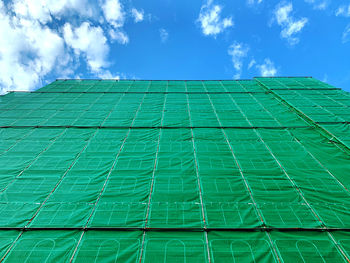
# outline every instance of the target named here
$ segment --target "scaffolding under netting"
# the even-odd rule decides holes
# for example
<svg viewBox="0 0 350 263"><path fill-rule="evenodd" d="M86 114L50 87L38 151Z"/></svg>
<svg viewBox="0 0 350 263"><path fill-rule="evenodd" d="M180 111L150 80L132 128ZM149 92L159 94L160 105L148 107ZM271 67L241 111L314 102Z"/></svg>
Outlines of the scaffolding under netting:
<svg viewBox="0 0 350 263"><path fill-rule="evenodd" d="M350 94L311 77L293 78L255 78L251 80L195 81L85 80L58 80L34 92L12 92L0 97L0 262L247 262L350 262Z"/></svg>

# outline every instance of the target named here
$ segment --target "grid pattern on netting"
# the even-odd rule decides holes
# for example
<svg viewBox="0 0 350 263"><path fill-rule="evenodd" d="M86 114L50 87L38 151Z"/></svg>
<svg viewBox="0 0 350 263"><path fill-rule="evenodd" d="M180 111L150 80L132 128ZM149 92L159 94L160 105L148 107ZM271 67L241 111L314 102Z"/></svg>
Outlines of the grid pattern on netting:
<svg viewBox="0 0 350 263"><path fill-rule="evenodd" d="M235 81L167 81L59 80L35 92L13 92L0 97L0 230L0 261L7 262L281 262L349 262L350 246L350 155L339 143L346 145L350 140L347 132L348 118L346 110L350 103L349 94L311 78L259 78L255 80ZM330 138L321 128L333 135L335 139Z"/></svg>

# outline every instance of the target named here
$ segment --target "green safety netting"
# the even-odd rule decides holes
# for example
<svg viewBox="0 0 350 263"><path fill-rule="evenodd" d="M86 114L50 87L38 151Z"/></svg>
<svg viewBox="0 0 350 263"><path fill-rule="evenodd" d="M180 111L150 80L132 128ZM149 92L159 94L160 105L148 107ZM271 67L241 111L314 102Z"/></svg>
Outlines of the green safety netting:
<svg viewBox="0 0 350 263"><path fill-rule="evenodd" d="M238 81L170 81L58 80L34 92L12 92L0 97L0 260L11 262L214 262L336 262L349 261L350 245L350 177L349 94L312 78L260 78Z"/></svg>

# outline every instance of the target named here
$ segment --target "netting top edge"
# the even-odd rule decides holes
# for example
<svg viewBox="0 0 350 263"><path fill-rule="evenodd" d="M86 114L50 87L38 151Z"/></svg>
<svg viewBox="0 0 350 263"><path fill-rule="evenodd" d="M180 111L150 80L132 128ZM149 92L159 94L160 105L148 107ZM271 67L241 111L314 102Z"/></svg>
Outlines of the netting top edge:
<svg viewBox="0 0 350 263"><path fill-rule="evenodd" d="M79 81L128 81L254 81L254 79L259 78L268 78L272 79L277 78L314 78L311 76L282 76L270 77L266 77L256 76L258 77L254 77L251 79L100 79L88 78L84 79L64 78L57 78L56 81L76 80Z"/></svg>

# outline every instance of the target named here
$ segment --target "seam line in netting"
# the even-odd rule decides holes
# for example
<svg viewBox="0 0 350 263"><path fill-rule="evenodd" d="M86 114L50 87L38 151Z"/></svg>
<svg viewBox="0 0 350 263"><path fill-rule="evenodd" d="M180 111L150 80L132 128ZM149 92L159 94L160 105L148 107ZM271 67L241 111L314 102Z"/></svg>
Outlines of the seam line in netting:
<svg viewBox="0 0 350 263"><path fill-rule="evenodd" d="M325 223L322 220L306 199L302 191L295 181L291 178L287 172L287 171L280 161L275 155L268 144L265 142L259 132L255 130L255 132L260 141L264 144L265 148L269 151L270 154L281 169L290 182L296 190L299 196L303 199L305 203L313 214L316 220L318 220L322 226L322 227L326 227ZM236 105L236 106L247 121L250 125L252 125L250 121L246 115L241 109L239 105L233 100L232 96L231 95L231 99Z"/></svg>
<svg viewBox="0 0 350 263"><path fill-rule="evenodd" d="M108 80L117 82L130 81L134 82L147 81L153 81L157 82L164 81L186 81L184 82L191 81L230 81L234 82L245 81L250 81L253 79L127 79L129 78L121 79L115 79L107 78L103 79L99 78L84 78L80 79L68 78L57 78L56 81L65 81L69 80L80 81L101 81ZM282 76L266 77L259 76L254 78L266 78L264 79L273 78L314 78L311 76Z"/></svg>
<svg viewBox="0 0 350 263"><path fill-rule="evenodd" d="M41 155L45 153L58 139L66 132L67 128L62 128L64 129L61 133L54 137L54 139L48 143L48 145L41 151L38 154L25 168L21 170L21 172L17 175L3 188L1 188L0 193L4 192L10 185L16 181L16 179L20 177L26 170L30 168L31 165L37 161L37 159L39 159ZM100 97L102 96L99 96L99 97L95 99L95 101ZM97 131L96 129L95 133Z"/></svg>
<svg viewBox="0 0 350 263"><path fill-rule="evenodd" d="M201 180L199 174L199 167L197 158L197 154L194 140L194 136L193 129L191 129L191 138L195 165L196 171L197 182L201 207L202 217L203 224L204 228L207 228L207 224L206 217L203 200L202 191L202 185ZM209 245L209 241L207 232L205 232L204 237L205 235L205 239L207 254L209 263L211 263L211 255ZM191 114L189 98L188 94L186 94L186 100L188 115L191 126L192 124L192 118ZM187 92L187 84L185 81L185 87Z"/></svg>
<svg viewBox="0 0 350 263"><path fill-rule="evenodd" d="M314 123L321 124L350 124L350 121L343 121L339 122L316 122Z"/></svg>
<svg viewBox="0 0 350 263"><path fill-rule="evenodd" d="M120 126L73 126L69 125L65 126L40 126L37 125L33 126L0 126L0 129L4 129L13 128L19 129L40 128L44 128L51 129L58 128L60 129L65 128L88 129L211 129L209 128L216 129L288 129L309 128L312 126L255 126L175 126Z"/></svg>
<svg viewBox="0 0 350 263"><path fill-rule="evenodd" d="M341 181L330 171L323 165L321 161L317 158L301 143L299 139L297 139L295 135L289 130L286 131L289 133L289 134L305 151L306 152L324 169L327 173L337 181L340 186L344 188L348 193L349 191ZM274 119L277 123L281 125L280 121L263 105L262 105L260 101L259 101L252 95L250 95L256 102L258 104ZM299 118L301 118L300 115Z"/></svg>
<svg viewBox="0 0 350 263"><path fill-rule="evenodd" d="M131 129L129 129L121 145L112 165L101 189L99 195L96 200L94 204L93 208L85 224L85 228L89 225L90 221L90 219L94 216L97 206L102 195L109 180L110 175L114 169L115 166L118 160L119 156L122 151L124 147L124 145L130 133ZM74 260L75 255L78 250L79 246L81 242L85 232L84 231L81 235L75 248L70 259L70 263ZM136 111L132 121L131 126L132 126L141 107L144 101L145 97L145 95L144 95L141 102L140 103L138 108ZM118 104L121 99L121 97L118 102L106 117L104 121L108 119L109 116ZM132 86L130 84L129 88Z"/></svg>
<svg viewBox="0 0 350 263"><path fill-rule="evenodd" d="M347 107L349 106L341 102L336 100L328 95L329 94L324 94L317 91L317 92L319 95L323 95L334 102L335 104L339 104L343 106L343 107ZM295 80L296 82L305 87L307 87L302 83L301 83L297 80Z"/></svg>
<svg viewBox="0 0 350 263"><path fill-rule="evenodd" d="M244 181L245 185L246 188L249 193L251 201L253 202L256 213L259 217L262 224L261 228L266 228L267 226L263 214L261 210L256 202L251 190L251 188L244 175L243 171L239 162L234 152L233 147L227 136L227 135L224 129L221 129L225 137L227 143L231 151L232 155L235 160L236 164L239 169L241 176ZM274 257L278 260L276 261L281 262L281 260L278 251L273 242L269 233L270 232L265 232L269 240L269 244L273 250L274 252ZM207 94L208 98L215 113L217 119L220 124L221 124L221 122L218 115L216 111L216 109L209 95L210 94ZM238 106L236 102L232 100L234 99L230 96L232 101ZM220 83L224 89L225 88L223 84L220 81ZM240 113L244 116L245 116L242 112ZM239 107L237 107L240 111L241 111ZM205 87L203 83L201 84ZM247 122L251 125L249 121ZM241 86L244 88L242 85Z"/></svg>
<svg viewBox="0 0 350 263"><path fill-rule="evenodd" d="M157 168L158 162L158 158L160 146L161 136L161 130L160 130L158 135L157 148L154 163L153 167L151 183L149 195L149 200L148 200L146 216L145 221L145 228L147 227L149 215L150 213L150 209L152 197L154 184L155 174ZM164 115L167 98L167 96L165 96L163 104L161 122L161 126L162 126L164 119Z"/></svg>
<svg viewBox="0 0 350 263"><path fill-rule="evenodd" d="M269 90L291 90L295 91L302 90L341 90L341 88L272 88Z"/></svg>
<svg viewBox="0 0 350 263"><path fill-rule="evenodd" d="M244 232L256 231L267 232L273 231L288 232L298 231L307 232L336 232L341 231L346 232L350 232L350 228L310 228L276 227L262 227L240 228L217 228L213 227L199 228L191 228L181 227L179 228L145 227L85 227L25 227L0 227L0 231L9 231L13 230L20 231L75 231L73 230L82 231L139 231L144 231L148 232L153 231L164 231L175 232L179 231L190 232L197 232L195 231L204 232L219 231L226 232L224 231L233 232L241 231Z"/></svg>
<svg viewBox="0 0 350 263"><path fill-rule="evenodd" d="M91 94L101 94L99 93L108 94L232 94L251 94L249 93L265 94L268 92L264 91L247 91L243 92L237 91L228 91L224 92L220 91L202 92L198 91L199 92L192 91L194 92L188 91L190 92L172 91L163 92L161 91L151 91L147 92L139 91L131 91L127 92L121 91L36 91L32 92L28 91L11 91L8 93L23 93L44 94L51 94L49 93L56 94L86 94L84 93Z"/></svg>
<svg viewBox="0 0 350 263"><path fill-rule="evenodd" d="M270 90L271 94L273 94L277 100L278 100L298 114L306 123L309 123L319 130L321 135L325 137L326 139L330 139L327 137L331 137L332 140L337 142L335 145L344 152L349 155L350 155L350 148L337 137L326 129L324 128L316 122L310 117L302 111L295 107L293 105L283 98L270 89L268 88L269 87L260 81L261 80L256 79L257 83L261 86L266 89L266 90ZM281 85L285 85L282 82Z"/></svg>
<svg viewBox="0 0 350 263"><path fill-rule="evenodd" d="M92 137L93 138L97 132L97 130L89 136L89 140L88 141L84 146L83 148L76 157L73 161L68 169L64 174L59 180L58 182L40 206L26 224L25 227L28 227L32 221L36 216L38 213L40 209L53 192L62 181L66 174L71 168L74 164L75 161L79 158L80 154L84 151L88 144ZM1 257L0 262L3 262L7 256L12 250L16 243L20 238L24 232L23 230L22 230L17 237L11 244L4 254L2 258Z"/></svg>
<svg viewBox="0 0 350 263"><path fill-rule="evenodd" d="M148 222L151 206L152 195L153 191L154 185L155 174L158 163L158 157L160 146L161 135L161 131L160 129L158 136L157 148L153 168L151 182L148 199L148 201L143 231L141 248L140 253L139 262L142 262L142 258L144 253L144 247L146 235L146 230ZM161 125L163 123L165 107L167 98L167 96L166 95L163 104L161 121Z"/></svg>
<svg viewBox="0 0 350 263"><path fill-rule="evenodd" d="M277 94L275 92L271 91L275 98L281 101L288 107L295 111L299 116L303 118L306 122L311 124L320 130L321 135L327 138L324 133L333 136L336 142L337 142L345 148L341 148L336 144L338 148L348 154L350 149L349 147L327 130L323 128L323 127L319 125L311 118L300 110L295 107L290 103L286 100L281 97ZM314 216L319 222L323 228L327 228L326 224L324 223L322 219L309 203L305 197L302 191L296 183L293 180L292 181L282 165L277 159L272 152L268 146L268 149L279 165L283 170L286 175L299 193L300 196L305 202ZM326 232L336 247L339 252L343 255L347 262L350 262L350 260L347 255L335 240L333 236L330 232ZM257 80L260 85L266 89L270 89L266 85ZM285 85L279 81L277 82L285 86ZM259 132L255 130L256 134Z"/></svg>

